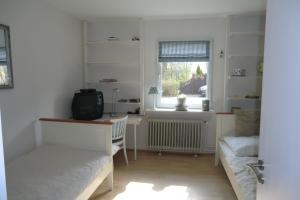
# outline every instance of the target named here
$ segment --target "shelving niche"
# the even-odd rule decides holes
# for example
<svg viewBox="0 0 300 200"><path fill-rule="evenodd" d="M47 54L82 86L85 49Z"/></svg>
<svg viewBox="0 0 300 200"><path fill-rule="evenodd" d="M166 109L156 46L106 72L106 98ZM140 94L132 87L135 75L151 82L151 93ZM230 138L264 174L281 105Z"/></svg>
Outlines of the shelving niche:
<svg viewBox="0 0 300 200"><path fill-rule="evenodd" d="M227 49L226 73L225 96L225 107L229 112L234 108L256 108L260 109L262 81L263 75L257 71L257 67L260 62L263 62L264 49L265 23L265 13L252 13L254 14L234 15L228 16ZM245 76L234 76L232 72L234 68L238 68L247 70ZM247 95L257 95L257 98L246 98Z"/></svg>
<svg viewBox="0 0 300 200"><path fill-rule="evenodd" d="M104 19L95 21L84 22L84 68L85 88L95 88L103 92L105 105L105 112L111 112L112 96L112 90L117 87L120 91L118 94L118 99L140 99L140 103L130 102L117 102L117 112L122 112L133 111L137 108L140 107L142 114L144 109L143 86L144 85L143 81L143 47L142 24L139 19ZM104 79L116 79L116 82L100 82ZM114 37L117 39L111 40L109 37ZM131 40L135 37L140 39L138 40Z"/></svg>

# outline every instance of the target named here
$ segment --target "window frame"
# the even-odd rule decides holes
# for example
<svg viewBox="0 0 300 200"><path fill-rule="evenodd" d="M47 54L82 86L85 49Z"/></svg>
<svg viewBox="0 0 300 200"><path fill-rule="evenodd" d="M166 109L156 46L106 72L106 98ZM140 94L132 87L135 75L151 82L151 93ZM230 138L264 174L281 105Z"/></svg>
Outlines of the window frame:
<svg viewBox="0 0 300 200"><path fill-rule="evenodd" d="M202 38L200 39L165 39L167 40L161 39L156 41L155 49L156 51L156 63L155 78L156 86L158 87L159 91L162 91L162 70L160 66L159 57L159 42L166 41L166 42L171 41L208 41L209 43L209 56L207 74L207 95L204 99L212 100L212 86L213 72L212 74L213 68L213 41L211 38L207 39L208 38ZM162 96L162 92L158 92L160 93L156 95L156 103L155 107L163 109L171 109L175 108L175 104L162 104L161 101ZM189 109L197 109L202 110L202 102L198 104L187 105Z"/></svg>

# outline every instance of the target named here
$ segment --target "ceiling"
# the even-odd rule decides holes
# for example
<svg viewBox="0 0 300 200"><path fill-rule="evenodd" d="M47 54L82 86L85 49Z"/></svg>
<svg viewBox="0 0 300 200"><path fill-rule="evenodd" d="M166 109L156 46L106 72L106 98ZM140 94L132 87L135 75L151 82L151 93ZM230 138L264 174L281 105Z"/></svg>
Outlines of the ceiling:
<svg viewBox="0 0 300 200"><path fill-rule="evenodd" d="M239 13L265 10L266 4L266 0L44 0L61 10L81 19L89 19L105 17L128 17L157 18L182 17L189 17L213 15L221 15L235 13Z"/></svg>

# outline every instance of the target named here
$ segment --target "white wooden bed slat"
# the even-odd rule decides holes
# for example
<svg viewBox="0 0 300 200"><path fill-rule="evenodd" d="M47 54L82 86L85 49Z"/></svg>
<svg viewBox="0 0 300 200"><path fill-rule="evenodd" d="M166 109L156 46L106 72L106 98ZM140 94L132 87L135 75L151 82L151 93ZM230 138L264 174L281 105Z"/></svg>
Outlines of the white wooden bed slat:
<svg viewBox="0 0 300 200"><path fill-rule="evenodd" d="M105 152L109 155L112 155L112 125L100 124L95 124L73 123L66 122L44 121L40 121L41 130L42 138L42 144L52 144L65 145L77 148L85 149L90 150L96 150Z"/></svg>
<svg viewBox="0 0 300 200"><path fill-rule="evenodd" d="M226 113L218 114L217 112L216 119L216 142L215 161L215 165L217 166L219 163L220 158L219 153L219 145L218 145L220 138L224 137L225 136L236 136L235 133L235 115L230 113Z"/></svg>
<svg viewBox="0 0 300 200"><path fill-rule="evenodd" d="M235 115L230 113L222 113L218 114L217 112L216 119L216 146L215 159L215 163L216 167L218 165L220 160L230 181L238 200L245 200L244 194L242 192L236 180L234 173L230 167L228 162L226 161L225 156L222 150L219 145L219 142L222 137L227 136L237 136L235 130L235 125L236 127L235 120Z"/></svg>

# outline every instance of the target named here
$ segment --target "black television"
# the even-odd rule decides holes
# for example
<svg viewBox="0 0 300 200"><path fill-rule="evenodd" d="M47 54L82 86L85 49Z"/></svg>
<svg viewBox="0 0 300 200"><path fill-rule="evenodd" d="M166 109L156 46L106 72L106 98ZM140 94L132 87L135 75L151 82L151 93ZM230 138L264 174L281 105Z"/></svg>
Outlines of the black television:
<svg viewBox="0 0 300 200"><path fill-rule="evenodd" d="M97 89L80 89L80 91L76 92L75 92L72 103L72 113L73 119L82 120L96 120L94 119L102 118L103 115L104 103L103 93L100 91L95 90Z"/></svg>

